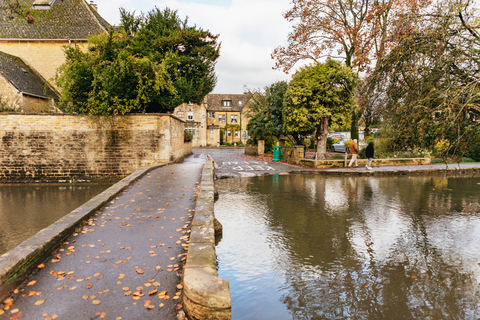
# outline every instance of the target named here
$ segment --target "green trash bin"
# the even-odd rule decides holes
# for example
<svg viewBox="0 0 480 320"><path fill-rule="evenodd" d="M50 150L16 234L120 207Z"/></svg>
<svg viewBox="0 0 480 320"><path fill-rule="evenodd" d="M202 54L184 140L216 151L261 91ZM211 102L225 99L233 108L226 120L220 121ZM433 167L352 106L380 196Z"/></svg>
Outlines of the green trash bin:
<svg viewBox="0 0 480 320"><path fill-rule="evenodd" d="M281 147L279 146L274 146L273 149L273 161L280 161L281 159Z"/></svg>

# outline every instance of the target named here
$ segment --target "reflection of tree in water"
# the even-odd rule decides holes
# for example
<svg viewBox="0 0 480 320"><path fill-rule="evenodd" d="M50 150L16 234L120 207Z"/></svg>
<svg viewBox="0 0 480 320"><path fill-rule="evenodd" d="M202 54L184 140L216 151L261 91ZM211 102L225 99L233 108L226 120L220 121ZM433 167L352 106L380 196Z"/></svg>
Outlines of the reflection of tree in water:
<svg viewBox="0 0 480 320"><path fill-rule="evenodd" d="M282 177L282 183L277 183L271 190L260 190L260 193L272 192L268 222L276 229L282 229L286 238L277 240L286 242L284 257L279 257L278 262L286 272L287 283L290 289L283 295L283 302L291 312L294 319L478 319L480 315L480 287L473 273L450 263L451 259L431 243L430 238L439 234L430 235L428 225L432 217L465 209L478 208L473 214L479 214L478 200L472 200L471 194L465 193L465 181L443 181L444 190L438 190L438 182L430 178L412 178L386 179L356 179L354 184L349 178L343 178L341 194L346 194L355 201L349 201L348 206L339 206L329 211L326 196L326 179L306 177ZM401 214L403 231L390 246L385 257L378 257L382 240L374 233L375 215L384 214L392 204ZM365 251L360 253L352 241L352 231L363 240ZM370 204L379 198L385 202L384 207L378 208ZM302 190L310 194L302 196Z"/></svg>

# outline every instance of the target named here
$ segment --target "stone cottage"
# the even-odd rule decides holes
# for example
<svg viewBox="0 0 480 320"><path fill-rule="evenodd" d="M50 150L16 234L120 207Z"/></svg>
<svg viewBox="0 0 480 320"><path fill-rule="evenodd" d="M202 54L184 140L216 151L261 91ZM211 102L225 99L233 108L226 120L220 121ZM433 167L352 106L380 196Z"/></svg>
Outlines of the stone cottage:
<svg viewBox="0 0 480 320"><path fill-rule="evenodd" d="M54 111L53 102L59 98L54 83L57 68L65 62L64 46L78 45L86 47L88 37L96 34L108 32L110 26L98 13L93 3L88 4L83 0L0 0L0 98L3 103L20 111L27 112Z"/></svg>

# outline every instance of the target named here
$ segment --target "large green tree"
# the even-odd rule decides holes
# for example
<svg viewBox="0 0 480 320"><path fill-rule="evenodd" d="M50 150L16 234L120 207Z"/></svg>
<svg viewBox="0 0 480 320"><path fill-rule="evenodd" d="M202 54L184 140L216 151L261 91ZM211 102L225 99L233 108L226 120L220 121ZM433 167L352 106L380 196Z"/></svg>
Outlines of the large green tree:
<svg viewBox="0 0 480 320"><path fill-rule="evenodd" d="M66 48L66 63L60 68L57 83L62 90L62 106L65 111L89 114L122 114L134 112L167 112L184 102L201 103L205 95L211 92L217 83L214 68L219 52L218 36L196 27L190 27L187 20L181 20L176 12L169 9L161 10L156 8L146 14L136 15L121 9L121 26L118 32L112 29L108 35L99 35L89 39L89 49L85 52L77 47Z"/></svg>
<svg viewBox="0 0 480 320"><path fill-rule="evenodd" d="M358 75L353 72L351 68L343 66L337 61L329 59L324 63L319 63L307 66L302 68L294 74L285 94L283 111L284 129L288 132L315 132L315 136L317 141L317 152L322 153L326 153L326 143L329 124L334 125L345 126L349 124L351 111L354 107L354 90L358 80Z"/></svg>
<svg viewBox="0 0 480 320"><path fill-rule="evenodd" d="M282 112L284 95L287 89L288 85L284 80L273 84L265 89L265 94L257 94L253 96L254 102L258 109L256 113L250 118L247 128L249 135L255 140L264 139L268 137L276 137L278 138L284 134L283 125L283 117Z"/></svg>

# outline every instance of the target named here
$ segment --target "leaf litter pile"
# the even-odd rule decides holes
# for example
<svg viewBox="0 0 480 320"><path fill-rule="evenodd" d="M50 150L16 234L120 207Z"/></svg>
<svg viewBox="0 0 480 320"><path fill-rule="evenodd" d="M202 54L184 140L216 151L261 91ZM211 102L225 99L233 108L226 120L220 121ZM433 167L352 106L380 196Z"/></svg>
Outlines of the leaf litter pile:
<svg viewBox="0 0 480 320"><path fill-rule="evenodd" d="M39 265L37 272L30 276L26 282L14 291L13 296L2 302L0 310L0 319L70 319L73 312L79 312L82 318L101 319L105 318L118 320L123 319L140 318L144 319L173 318L177 311L182 309L182 288L181 278L188 248L191 220L193 216L195 200L198 192L201 164L188 163L166 166L152 171L120 193L73 234L46 262Z"/></svg>

